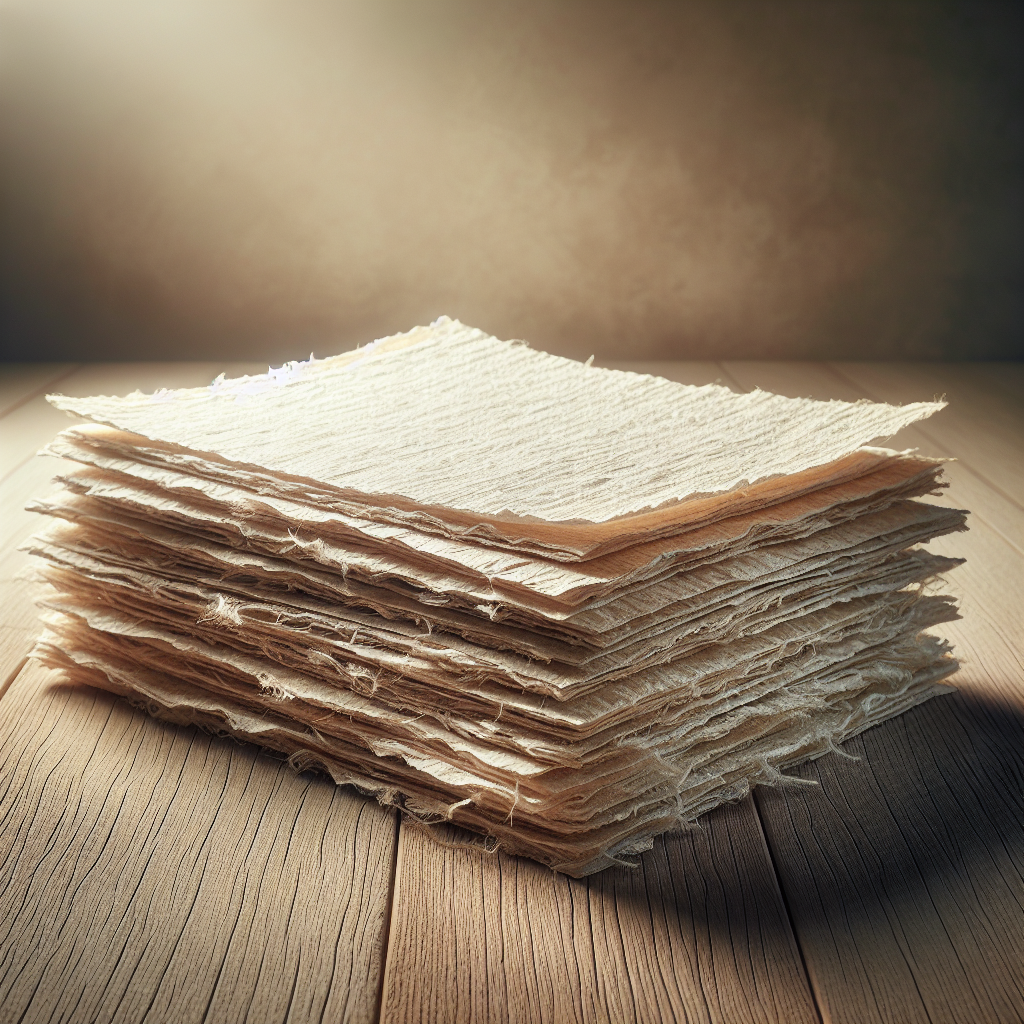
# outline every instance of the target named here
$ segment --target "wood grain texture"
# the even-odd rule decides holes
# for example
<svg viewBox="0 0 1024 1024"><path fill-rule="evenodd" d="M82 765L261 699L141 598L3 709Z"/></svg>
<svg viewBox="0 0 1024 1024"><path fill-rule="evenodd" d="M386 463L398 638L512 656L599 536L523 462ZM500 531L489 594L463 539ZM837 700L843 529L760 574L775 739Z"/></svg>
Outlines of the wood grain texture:
<svg viewBox="0 0 1024 1024"><path fill-rule="evenodd" d="M750 799L707 816L703 830L660 838L637 870L614 869L580 881L556 874L527 860L473 850L446 848L406 824L402 826L382 1015L382 1021L512 1022L779 1021L796 1023L818 1019Z"/></svg>
<svg viewBox="0 0 1024 1024"><path fill-rule="evenodd" d="M793 773L818 785L794 790L757 790L755 798L823 1017L827 1022L1010 1022L1024 1019L1024 845L1021 754L1024 735L1024 557L987 519L995 517L1011 536L1024 517L1008 495L996 492L965 458L952 466L953 484L941 502L978 510L969 533L933 541L931 549L966 555L968 562L950 575L950 589L962 596L962 621L942 625L964 666L954 680L961 693L935 699L850 741L845 748L857 761L828 756ZM857 398L857 385L821 366L725 364L738 386L760 386L796 396ZM944 438L954 456L958 430L985 439L989 413L969 406L970 391L961 389L956 427ZM933 439L914 427L901 440L933 454ZM988 473L1000 457L994 444ZM907 400L890 392L871 397Z"/></svg>
<svg viewBox="0 0 1024 1024"><path fill-rule="evenodd" d="M29 663L0 705L0 1021L368 1021L376 1019L396 831L393 812L320 778L296 775L286 764L248 747L187 728L167 726L96 690L61 685L57 677Z"/></svg>
<svg viewBox="0 0 1024 1024"><path fill-rule="evenodd" d="M1010 402L1011 406L1019 410L1024 397L1024 362L986 362L982 363L966 363L948 364L948 372L955 373L958 378L975 383L989 395L998 394ZM842 363L829 364L841 368L847 364Z"/></svg>
<svg viewBox="0 0 1024 1024"><path fill-rule="evenodd" d="M0 419L38 395L44 393L71 373L77 368L77 364L65 363L50 363L38 364L29 363L25 364L0 364Z"/></svg>
<svg viewBox="0 0 1024 1024"><path fill-rule="evenodd" d="M1001 705L973 699L969 692L934 699L844 745L857 763L830 756L795 770L799 777L817 782L817 788L757 791L756 798L824 1020L838 1022L1015 1022L1024 1018L1024 986L1020 956L1024 939L1024 878L1020 754L1024 736L1021 715Z"/></svg>

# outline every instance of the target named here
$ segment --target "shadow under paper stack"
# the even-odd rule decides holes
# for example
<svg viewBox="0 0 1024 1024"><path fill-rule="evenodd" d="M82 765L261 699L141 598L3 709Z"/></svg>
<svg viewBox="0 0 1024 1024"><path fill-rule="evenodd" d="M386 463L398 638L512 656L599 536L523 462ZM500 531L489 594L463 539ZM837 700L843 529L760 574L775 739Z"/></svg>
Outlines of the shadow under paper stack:
<svg viewBox="0 0 1024 1024"><path fill-rule="evenodd" d="M44 561L46 630L34 655L78 680L122 694L164 719L192 723L285 752L298 768L317 767L425 821L450 821L569 874L584 876L650 847L654 836L780 777L781 771L946 689L939 681L957 669L945 643L923 631L957 615L951 598L926 593L924 585L959 562L921 549L930 538L964 529L965 513L912 500L940 488L940 461L868 446L942 407L811 401L685 385L552 357L445 319L340 356L194 389L115 398L51 398L55 405L93 421L64 430L48 449L78 464L58 478L63 489L32 507L59 520L28 545Z"/></svg>

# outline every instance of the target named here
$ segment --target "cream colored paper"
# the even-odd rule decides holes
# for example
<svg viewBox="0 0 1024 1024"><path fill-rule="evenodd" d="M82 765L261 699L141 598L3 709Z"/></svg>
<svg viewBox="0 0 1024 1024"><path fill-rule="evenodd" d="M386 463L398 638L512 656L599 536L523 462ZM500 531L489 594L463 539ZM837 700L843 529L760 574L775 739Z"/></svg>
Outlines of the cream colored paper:
<svg viewBox="0 0 1024 1024"><path fill-rule="evenodd" d="M956 616L954 601L933 592L959 560L929 554L921 544L965 527L965 513L913 500L942 488L941 461L870 445L942 406L824 403L679 385L559 360L445 320L352 353L184 392L54 401L95 421L63 431L49 451L79 465L61 470L59 490L33 504L52 524L25 545L37 562L46 630L34 655L80 682L111 689L159 716L259 743L396 805L421 822L450 821L506 849L578 876L629 861L668 828L680 827L758 784L787 784L781 771L936 694L957 665L944 642L924 631Z"/></svg>
<svg viewBox="0 0 1024 1024"><path fill-rule="evenodd" d="M942 402L902 406L789 399L759 391L738 395L721 386L692 387L649 376L596 368L494 338L444 317L433 325L375 343L352 354L288 366L261 376L217 381L206 388L84 399L50 396L57 408L196 453L210 453L237 472L255 473L285 491L310 484L367 513L429 527L433 515L464 534L580 551L646 530L670 530L736 513L863 473L870 463L882 464L889 453L865 451L865 447L942 408ZM600 524L637 517L643 522L598 528Z"/></svg>

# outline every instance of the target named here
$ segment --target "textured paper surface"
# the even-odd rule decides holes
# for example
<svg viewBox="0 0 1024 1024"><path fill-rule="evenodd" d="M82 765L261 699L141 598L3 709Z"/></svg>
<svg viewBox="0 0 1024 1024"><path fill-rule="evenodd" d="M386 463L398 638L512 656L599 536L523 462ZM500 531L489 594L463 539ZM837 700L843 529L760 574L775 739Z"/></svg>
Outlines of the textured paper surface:
<svg viewBox="0 0 1024 1024"><path fill-rule="evenodd" d="M443 317L437 323L336 358L291 365L262 376L217 381L209 387L116 398L50 398L58 408L137 434L295 481L322 484L353 500L430 511L446 518L455 510L489 523L511 515L551 523L603 523L655 509L744 492L759 484L769 498L771 479L815 471L827 478L829 466L941 408L943 403L918 403L902 407L870 403L819 402L755 392L738 395L721 386L692 387L649 376L591 367L496 339Z"/></svg>
<svg viewBox="0 0 1024 1024"><path fill-rule="evenodd" d="M913 500L941 488L939 460L867 446L938 407L813 402L676 385L654 378L594 370L444 321L348 354L191 391L112 399L58 399L56 404L97 421L64 430L48 449L66 460L55 493L32 504L51 524L24 545L34 555L46 628L34 655L80 682L110 689L162 717L255 742L373 795L423 823L451 822L506 848L577 876L629 862L665 829L682 826L758 784L788 784L782 771L938 693L957 666L945 642L924 631L956 616L955 602L933 591L959 560L928 553L922 543L965 528L965 513Z"/></svg>
<svg viewBox="0 0 1024 1024"><path fill-rule="evenodd" d="M833 523L888 506L897 499L935 492L939 461L908 456L889 460L884 467L859 478L673 537L648 541L576 565L518 552L509 552L400 527L348 517L307 504L253 493L171 470L109 458L82 443L76 430L58 436L48 451L104 470L66 473L61 477L72 489L148 520L158 515L179 529L224 538L232 535L244 546L265 545L264 550L343 569L379 575L390 572L441 594L449 587L465 589L490 608L504 593L528 605L531 596L546 615L555 613L559 605L576 605L670 571L676 564L716 556L736 546L771 543L795 535L810 534Z"/></svg>

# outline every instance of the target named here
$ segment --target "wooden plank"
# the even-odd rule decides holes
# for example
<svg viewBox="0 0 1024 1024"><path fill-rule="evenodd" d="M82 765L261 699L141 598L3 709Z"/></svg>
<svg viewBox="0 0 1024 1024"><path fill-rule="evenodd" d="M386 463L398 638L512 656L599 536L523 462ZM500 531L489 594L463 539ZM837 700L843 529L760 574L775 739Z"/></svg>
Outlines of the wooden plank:
<svg viewBox="0 0 1024 1024"><path fill-rule="evenodd" d="M382 1015L389 1022L436 1020L478 1022L672 1021L818 1021L750 800L707 815L703 830L660 838L638 870L614 869L583 880L570 879L524 859L445 847L404 823L401 833Z"/></svg>
<svg viewBox="0 0 1024 1024"><path fill-rule="evenodd" d="M0 999L3 1021L271 1021L376 1020L396 834L394 814L331 782L304 775L246 745L158 722L99 691L59 684L56 676L31 663L0 703Z"/></svg>
<svg viewBox="0 0 1024 1024"><path fill-rule="evenodd" d="M44 393L76 369L77 364L65 363L0 363L0 419L35 396Z"/></svg>
<svg viewBox="0 0 1024 1024"><path fill-rule="evenodd" d="M815 1019L760 830L749 803L711 814L704 838L699 834L663 840L644 858L641 873L613 872L577 883L558 877L528 862L440 848L421 835L403 827L397 899L392 914L392 948L388 958L383 1020L419 1018L420 1010L427 1020L433 1008L438 1019L506 1019L511 1016L511 1006L525 1019L535 1019L534 1010L557 1006L548 1018L536 1014L536 1019L695 1019L697 1020ZM912 795L927 800L934 773L952 780L942 792L940 822L949 829L951 837L939 832L933 816L915 822L910 838L904 842L905 848L894 849L886 837L891 833L891 822L871 817L880 806L874 790L856 791L851 812L865 829L873 827L866 838L857 837L857 850L832 852L809 867L799 867L795 890L784 871L791 907L799 907L799 898L807 896L806 871L837 870L829 857L840 856L838 870L849 862L852 876L858 884L866 870L869 880L888 870L892 879L889 889L907 898L883 903L880 917L878 901L870 890L863 906L851 901L849 881L836 885L839 903L830 905L826 897L809 898L810 911L801 915L800 938L810 935L807 919L833 934L838 917L854 907L862 926L852 942L845 931L839 930L841 972L829 974L816 959L812 970L823 1003L831 1020L886 1019L884 1011L891 1013L887 1019L901 1019L892 1007L910 1008L907 1020L915 1019L922 1007L932 1012L932 1019L1011 1019L992 1015L1013 1007L1013 963L1004 972L1011 986L994 986L994 995L954 1005L955 1010L975 1012L975 1018L945 1015L936 1000L908 1001L906 994L923 977L928 995L941 994L945 976L955 979L954 989L969 975L986 979L985 958L998 965L999 955L1007 949L1006 936L1018 919L1013 916L1013 906L1000 900L1014 878L1019 878L1017 850L1008 839L1001 855L996 842L1003 842L993 824L1014 822L1011 804L996 823L998 807L986 807L976 823L964 809L973 807L974 791L963 786L964 778L975 783L975 789L999 778L1008 766L1004 756L1016 719L999 718L1006 713L1005 702L979 704L978 723L962 735L948 721L922 726L924 739L915 734L909 742L910 754L894 756L878 787L884 801L905 776L913 778ZM179 1006L201 1007L200 996L189 1002L194 987L185 961L200 959L198 975L206 979L206 951L224 949L221 976L239 987L212 1006L207 1019L226 1019L229 1000L231 1007L268 1005L272 1010L282 1010L278 997L292 979L297 991L314 991L323 986L322 978L288 974L287 969L267 977L265 989L243 985L258 982L263 960L255 976L248 966L259 960L264 951L274 948L268 939L261 950L255 941L256 954L232 954L217 926L227 920L236 904L229 904L227 911L212 912L191 931L186 920L182 939L185 952L166 961L166 968L155 953L152 961L147 950L136 967L133 961L121 959L127 966L112 969L99 967L85 984L86 969L70 971L71 986L83 984L79 1006L85 1007L80 1019L104 1019L144 1004L135 998L135 986L165 969L170 980L157 995L150 1018L165 1012L167 991L175 992L174 1015L180 1017ZM101 906L102 892L119 890L102 845L70 847L66 857L56 857L60 871L71 870L71 859L96 857L107 888L89 889L93 903L78 904L84 915L67 917L55 941L61 941L60 958L71 948L67 963L73 963L76 946L68 944L83 938L76 930L76 922L98 919L88 914L92 906ZM122 767L117 752L125 750L123 737L117 741L96 740L103 755L83 773L82 805L90 808L110 791L115 793L114 801L133 799L131 788L119 786L117 768ZM973 685L976 692L1013 694L1019 666L1009 639L1001 647L985 638L970 635L986 671L975 674L983 679ZM136 780L137 791L158 793L169 822L150 834L156 844L170 841L165 831L188 823L192 812L176 810L180 806L157 789L166 772ZM939 871L941 887L933 894L911 869L919 862L929 864L925 840L948 842ZM873 928L890 923L895 939L882 945L883 957L868 958L872 969L854 970L852 982L843 974L849 963L857 964L874 948L869 945ZM343 998L362 1013L358 995L374 987L372 964L368 984L353 994L353 987L337 984L338 1001L323 1005L324 1019L346 1015ZM70 730L53 729L30 742L27 765L34 761L48 766L53 735L59 739L53 756L66 753L58 742ZM24 801L31 807L33 798L52 821L72 805L58 793L42 788ZM943 940L936 949L914 944L927 928L963 926L950 945ZM204 907L212 884L194 871L178 888L185 892L185 903L192 892ZM846 987L867 986L867 991L886 995L886 986L895 985L899 995L873 1004L858 996L849 1006L842 1001L850 996ZM308 949L320 940L301 936L315 932L308 907L298 915L301 924L293 941ZM174 886L168 881L161 890L155 875L144 880L161 908L173 902ZM196 793L206 777L207 754L201 768L180 769L190 793ZM916 776L906 765L927 741L933 754L934 765L921 767ZM148 942L162 956L167 944L156 933L136 937L126 948L135 953ZM115 912L132 921L145 916L141 903L114 903ZM163 858L165 847L156 845L149 855L177 879L178 864ZM889 962L897 954L911 958L914 968L901 976ZM865 761L871 771L896 749L888 740L883 754L870 753ZM95 831L106 827L113 805L108 799L97 812ZM214 780L207 793L195 797L204 807L222 798ZM990 604L1005 605L1001 623L1009 629L1005 602L996 586L995 593L985 595ZM986 761L985 739L989 733L995 736L996 764ZM1002 552L1006 547L992 531L975 531L967 536L983 535ZM781 863L785 840L791 833L782 832L771 840ZM10 700L20 693L24 675L0 705L5 714L10 711ZM46 1019L42 1001L30 1004L32 1012L25 1020ZM111 847L122 851L119 871L131 880L124 844ZM311 1019L317 1007L292 1009L293 1019ZM921 902L931 899L940 909L912 916ZM305 836L316 831L306 824L297 826L296 841L302 847ZM816 763L842 772L847 763L831 758ZM49 992L52 970L36 976L41 979L39 991ZM950 747L970 765L973 775L962 772L962 763L948 755ZM113 994L108 1001L97 1001L97 988L105 984ZM263 935L284 934L279 922L264 926ZM844 776L834 799L854 791ZM69 1003L53 1003L53 1019L60 1019ZM36 880L34 871L21 875L27 893ZM945 971L955 960L967 965L963 974ZM305 899L308 883L296 881L294 891ZM808 858L802 847L791 852L794 863ZM982 851L997 865L976 866ZM957 698L947 698L926 705L922 713ZM957 706L954 725L971 714ZM240 804L234 797L225 802L225 815ZM74 721L84 720L80 709L73 709L67 716ZM960 802L961 819L944 805ZM121 1004L115 1004L118 986L127 985ZM866 852L881 851L880 861L865 860ZM862 743L884 733L887 726L866 735ZM227 829L215 834L226 844L232 833ZM11 890L0 873L3 900ZM63 761L57 760L53 772L60 781ZM250 870L249 864L235 869L237 879ZM825 823L828 839L841 831ZM88 887L96 881L86 872L81 884ZM344 833L341 845L350 844L352 829ZM769 791L767 797L787 797L793 794ZM282 803L294 812L294 795ZM168 729L142 718L148 728ZM996 785L994 791L1005 796L1006 785ZM72 873L69 892L75 890L77 876ZM134 721L140 717L115 704ZM252 922L267 920L253 910ZM235 754L250 748L228 745ZM352 953L355 973L363 968ZM489 981L490 999L480 993ZM856 1016L864 1005L870 1012L862 1018ZM6 824L0 825L0 837L8 836ZM459 858L476 858L468 868ZM36 970L32 957L23 970ZM499 994L509 1000L503 1013ZM272 818L282 817L282 810L268 812ZM904 920L913 924L909 940ZM993 921L986 936L981 926ZM215 742L199 736L192 742ZM36 695L32 713L41 706ZM0 972L7 967L0 953ZM706 372L723 375L716 366ZM154 746L147 740L144 748L148 753ZM204 940L199 936L203 926L208 930ZM723 822L725 813L738 819ZM1010 880L1000 888L999 876ZM970 828L977 832L972 846ZM279 863L267 854L273 868ZM0 815L9 811L0 803ZM961 870L966 858L970 870ZM821 912L824 905L834 916ZM802 800L809 793L798 791Z"/></svg>
<svg viewBox="0 0 1024 1024"><path fill-rule="evenodd" d="M1024 452L1020 443L1024 435L1024 389L1015 399L1000 387L994 386L996 370L952 364L923 364L919 367L902 364L849 363L831 365L836 372L876 400L900 404L944 394L949 404L945 410L919 425L918 431L939 453L953 455L965 462L968 470L1024 511Z"/></svg>
<svg viewBox="0 0 1024 1024"><path fill-rule="evenodd" d="M655 1021L818 1021L818 1017L751 800L719 810L706 817L704 831L660 839L635 871L617 870L574 881L526 860L441 846L407 823L402 822L382 1016L386 1021ZM614 364L616 368L659 374L688 384L710 384L724 375L716 363Z"/></svg>
<svg viewBox="0 0 1024 1024"><path fill-rule="evenodd" d="M962 594L964 620L941 628L955 642L964 667L954 679L961 693L935 699L845 745L858 762L830 755L793 772L818 786L781 790L758 789L755 798L823 1017L828 1022L919 1021L1007 1021L1024 1019L1024 983L1019 959L1024 929L1024 833L1021 828L1021 753L1024 719L1024 557L977 514L970 533L933 542L932 549L967 554L968 562L950 575L951 589ZM759 386L791 395L850 398L853 385L821 366L725 364L739 387ZM1007 522L1014 506L975 475L960 473L948 498L990 514L999 500Z"/></svg>
<svg viewBox="0 0 1024 1024"><path fill-rule="evenodd" d="M973 696L967 688L961 694L937 698L849 742L844 749L861 760L853 763L831 755L793 772L819 784L816 789L757 790L756 800L824 1019L829 1022L1020 1021L1024 1015L1024 986L1020 957L1024 935L1024 847L1020 823L1022 815L1020 753L1024 738L1020 711Z"/></svg>
<svg viewBox="0 0 1024 1024"><path fill-rule="evenodd" d="M942 364L950 366L951 372L954 366L961 376L974 383L988 394L1010 402L1019 407L1024 398L1024 362L986 362L978 363ZM845 364L834 364L840 366Z"/></svg>
<svg viewBox="0 0 1024 1024"><path fill-rule="evenodd" d="M0 420L0 482L26 462L57 433L71 422L67 416L46 403L41 395L35 397Z"/></svg>

